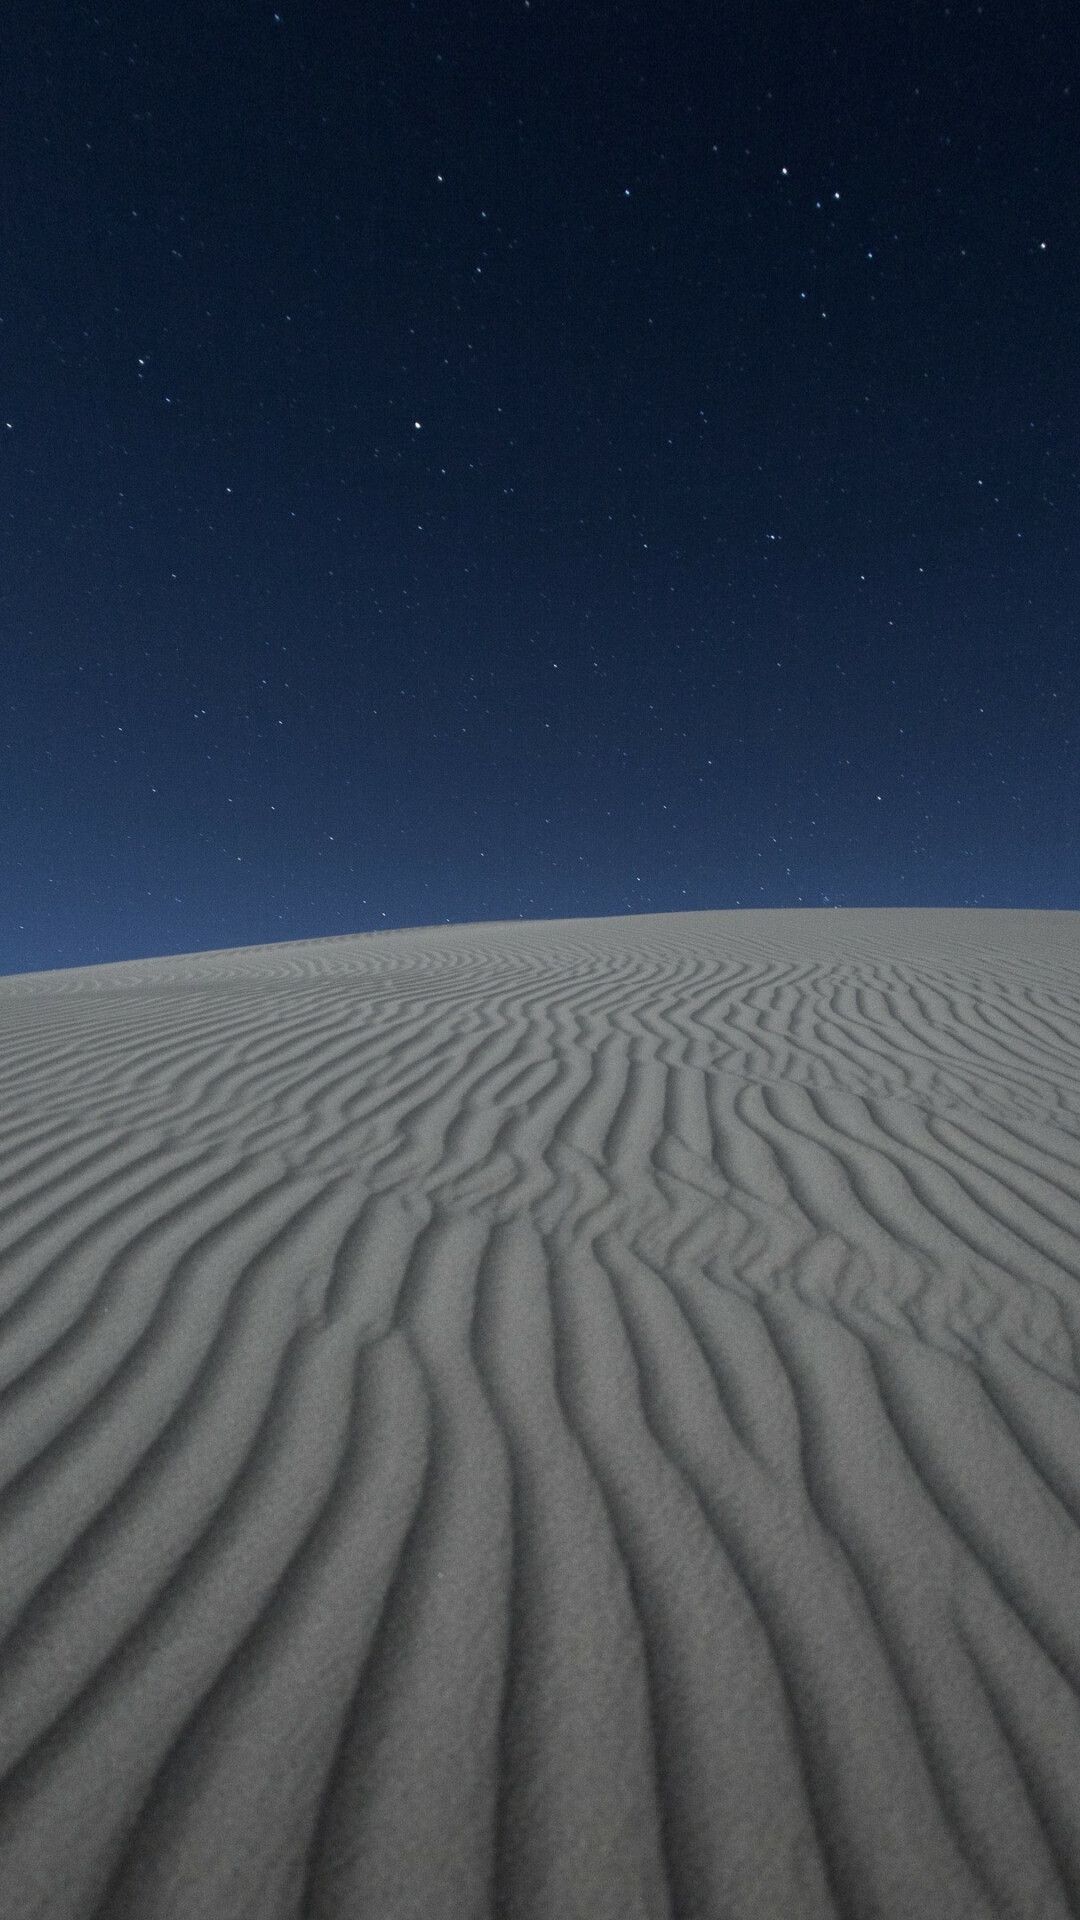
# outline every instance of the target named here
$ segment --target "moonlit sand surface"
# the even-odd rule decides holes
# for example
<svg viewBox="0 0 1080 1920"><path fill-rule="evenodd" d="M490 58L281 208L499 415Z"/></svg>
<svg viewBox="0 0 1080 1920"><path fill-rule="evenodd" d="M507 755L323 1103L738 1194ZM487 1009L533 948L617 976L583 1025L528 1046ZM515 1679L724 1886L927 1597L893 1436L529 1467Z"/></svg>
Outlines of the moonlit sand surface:
<svg viewBox="0 0 1080 1920"><path fill-rule="evenodd" d="M805 910L442 928L211 953L0 980L0 1911L21 1920L323 1920L577 1920L1061 1916L1080 1909L1080 913Z"/></svg>

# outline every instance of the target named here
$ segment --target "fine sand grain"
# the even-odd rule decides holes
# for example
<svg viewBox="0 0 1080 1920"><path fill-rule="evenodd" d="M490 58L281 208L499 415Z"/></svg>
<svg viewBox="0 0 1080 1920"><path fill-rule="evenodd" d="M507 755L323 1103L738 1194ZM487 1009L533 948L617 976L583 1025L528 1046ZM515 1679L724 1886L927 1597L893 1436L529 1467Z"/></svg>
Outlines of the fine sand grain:
<svg viewBox="0 0 1080 1920"><path fill-rule="evenodd" d="M1064 1920L1080 1913L1080 913L805 910L440 928L220 952L0 980L0 1906L7 1920L888 1920Z"/></svg>

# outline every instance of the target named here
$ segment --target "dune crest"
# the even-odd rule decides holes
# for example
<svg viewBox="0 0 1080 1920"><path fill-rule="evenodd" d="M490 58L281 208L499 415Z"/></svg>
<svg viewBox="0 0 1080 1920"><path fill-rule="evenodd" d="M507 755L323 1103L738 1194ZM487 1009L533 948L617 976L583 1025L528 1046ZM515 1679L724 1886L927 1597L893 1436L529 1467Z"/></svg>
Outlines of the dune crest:
<svg viewBox="0 0 1080 1920"><path fill-rule="evenodd" d="M761 1920L768 1916L1067 1919L1080 1904L1080 914L800 910L423 929L0 978L0 1909L24 1920L426 1920L433 1915L552 1920Z"/></svg>

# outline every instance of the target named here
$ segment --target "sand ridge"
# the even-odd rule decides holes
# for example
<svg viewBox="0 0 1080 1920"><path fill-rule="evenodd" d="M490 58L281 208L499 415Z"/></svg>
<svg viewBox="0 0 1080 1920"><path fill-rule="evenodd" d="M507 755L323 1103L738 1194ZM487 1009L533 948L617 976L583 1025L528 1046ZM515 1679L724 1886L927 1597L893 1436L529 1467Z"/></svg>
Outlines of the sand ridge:
<svg viewBox="0 0 1080 1920"><path fill-rule="evenodd" d="M0 978L0 1910L48 1920L149 1916L559 1916L1069 1916L1080 1897L1080 914L799 910L420 929Z"/></svg>

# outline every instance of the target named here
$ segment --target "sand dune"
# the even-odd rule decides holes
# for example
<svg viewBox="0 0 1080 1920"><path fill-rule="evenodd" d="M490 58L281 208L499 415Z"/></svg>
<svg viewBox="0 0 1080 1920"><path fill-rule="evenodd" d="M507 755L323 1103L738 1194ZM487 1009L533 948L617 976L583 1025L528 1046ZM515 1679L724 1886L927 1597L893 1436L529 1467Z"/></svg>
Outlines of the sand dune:
<svg viewBox="0 0 1080 1920"><path fill-rule="evenodd" d="M495 1920L764 1920L767 1916L1044 1919L1080 1914L1080 913L798 911L444 928L213 953L0 980L0 1907L18 1920Z"/></svg>

